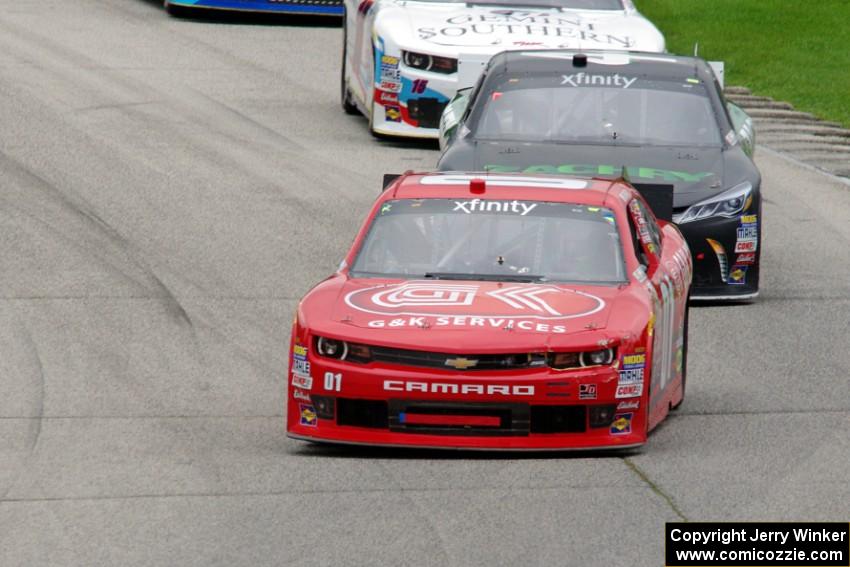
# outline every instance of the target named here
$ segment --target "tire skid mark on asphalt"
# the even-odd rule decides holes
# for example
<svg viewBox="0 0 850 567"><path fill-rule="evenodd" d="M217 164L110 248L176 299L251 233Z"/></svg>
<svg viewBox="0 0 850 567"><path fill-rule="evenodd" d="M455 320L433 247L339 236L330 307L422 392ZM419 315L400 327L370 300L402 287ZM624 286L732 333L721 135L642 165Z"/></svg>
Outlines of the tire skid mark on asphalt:
<svg viewBox="0 0 850 567"><path fill-rule="evenodd" d="M246 314L242 314L238 317L231 315L226 318L228 326L240 317L248 325L243 325L235 332L225 333L220 330L221 325L216 324L216 318L208 311L203 318L211 321L208 329L228 343L234 345L252 364L257 365L267 372L273 368L277 372L285 363L285 358L277 358L271 366L256 358L251 352L247 345L256 344L256 340L248 342L245 338L246 345L240 345L236 341L246 336L245 327L256 328L256 320L248 318ZM161 277L151 271L145 274L145 278L133 277L121 270L113 262L112 266L124 275L141 286L146 291L158 290L168 302L169 309L178 315L192 330L192 338L195 343L197 338L194 332L194 325L198 323L199 313L194 313L191 318L188 311L177 298L177 294L172 292L171 288L164 283ZM96 93L100 97L105 90L103 76L99 74L90 75L85 72L77 73L68 70L69 65L60 63L52 65L68 85L68 91L78 90L81 84L91 93ZM145 90L145 84L133 80L129 80L120 74L112 73L107 85L117 92L119 97L134 95ZM200 278L196 278L192 281L183 281L190 289L205 292L205 286L199 281L216 282L216 289L232 296L239 295L227 288L214 273L204 270ZM70 208L83 217L87 218L110 229L109 225L94 212L92 207L88 204L84 207L79 207L69 200ZM150 117L135 105L125 105L119 108L124 115L132 115L142 123L146 122ZM203 135L188 137L182 134L186 144L197 150L198 146L209 146L207 137ZM43 60L50 60L57 57L59 61L70 56L68 51L56 46ZM211 152L211 161L221 162L227 150L232 151L237 146L228 146L221 151L216 148ZM67 201L60 191L54 187L47 181L30 172L23 164L19 164L20 168L25 170L36 178L40 184L45 184L52 189L55 194ZM306 213L316 217L318 223L323 218L328 218L327 211L322 211L318 205ZM97 67L82 56L67 61L71 67L80 66L86 63L92 68ZM137 256L136 263L151 264L141 259L152 254L142 252L138 247L135 251ZM33 207L28 216L38 219L42 216L41 207ZM85 250L101 260L105 258L96 252L101 247L93 246ZM246 175L252 174L252 168L243 164L234 163L235 167L245 171ZM209 123L217 111L210 111L205 119L196 120L201 124ZM302 191L293 200L312 203ZM49 230L55 230L52 226L64 226L66 223L46 221ZM174 279L186 280L185 276L175 273L171 270L168 274ZM244 142L245 136L241 135L234 135L232 140ZM196 266L191 266L191 271L197 274L202 271ZM121 236L121 243L130 246L130 242ZM179 113L173 117L173 122L180 122ZM85 138L91 138L90 132L83 132ZM328 221L329 228L337 221ZM23 195L23 203L30 197ZM118 84L112 84L111 79L116 79ZM153 93L149 98L154 98L158 93ZM264 136L269 137L269 132L263 132ZM266 179L272 179L273 175L268 175ZM343 214L343 209L339 209L339 215ZM94 143L95 147L105 145ZM149 202L155 209L157 205ZM184 269L183 274L190 270ZM172 129L169 134L175 133ZM166 156L162 156L165 162Z"/></svg>
<svg viewBox="0 0 850 567"><path fill-rule="evenodd" d="M7 311L7 315L4 319L0 333L6 330L10 330L17 348L29 362L28 383L35 392L31 411L33 415L26 417L27 424L26 441L26 455L18 461L18 472L12 474L6 486L0 486L0 503L2 503L28 469L41 437L45 403L46 387L43 366L38 347L31 333L17 316L8 314L8 310L0 306L0 311ZM7 343L5 348L13 349L14 345ZM19 374L17 379L27 379ZM6 352L3 356L8 357L10 353Z"/></svg>
<svg viewBox="0 0 850 567"><path fill-rule="evenodd" d="M181 82L168 85L168 93L163 93L149 83L134 78L126 71L107 67L44 36L22 31L8 22L0 20L0 26L26 46L23 50L7 36L6 49L27 60L37 53L43 71L58 78L70 88L58 89L64 92L83 90L86 95L69 97L73 100L96 100L101 102L73 108L74 112L98 105L120 111L138 122L140 126L150 122L152 115L145 110L156 100L169 100L156 117L166 119L171 124L200 124L213 131L194 135L189 132L171 131L167 139L173 146L182 140L187 147L207 147L211 165L230 164L243 172L246 177L254 177L280 187L280 170L274 165L284 161L291 175L325 189L345 189L350 187L352 177L366 181L366 177L356 169L346 168L341 164L308 154L299 154L297 163L291 160L293 150L308 150L286 136L226 104L205 95L199 101L199 91ZM328 211L314 204L311 193L305 194L301 188L303 182L289 188L285 195L319 220L326 217ZM42 97L56 89L33 89L30 96ZM221 144L212 139L212 132L231 144ZM169 164L169 155L166 151L157 162ZM336 197L351 198L338 191ZM228 116L222 116L222 109L228 109ZM5 34L0 34L1 43ZM66 105L74 104L69 100Z"/></svg>
<svg viewBox="0 0 850 567"><path fill-rule="evenodd" d="M184 323L191 331L193 324L188 313L179 300L138 253L130 242L98 215L90 204L80 195L69 195L16 160L0 152L0 169L6 178L16 179L17 183L7 185L0 198L8 208L17 210L41 224L49 231L112 268L112 270L161 300L167 310L175 320ZM61 230L57 227L67 228L74 225L76 234ZM10 188L18 189L16 199L10 194Z"/></svg>

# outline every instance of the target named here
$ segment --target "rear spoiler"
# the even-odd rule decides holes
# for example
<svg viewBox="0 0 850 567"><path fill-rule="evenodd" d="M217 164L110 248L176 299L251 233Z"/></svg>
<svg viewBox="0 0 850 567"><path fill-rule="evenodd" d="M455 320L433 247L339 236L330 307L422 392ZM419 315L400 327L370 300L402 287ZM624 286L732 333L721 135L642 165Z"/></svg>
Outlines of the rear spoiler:
<svg viewBox="0 0 850 567"><path fill-rule="evenodd" d="M642 196L652 210L657 219L670 222L672 221L673 213L673 205L674 185L634 183L629 182Z"/></svg>
<svg viewBox="0 0 850 567"><path fill-rule="evenodd" d="M673 213L673 202L674 186L662 184L632 183L625 173L625 168L623 168L623 173L620 180L633 186L643 197L652 210L657 219L668 221L672 221ZM384 173L381 191L386 190L392 183L405 174Z"/></svg>
<svg viewBox="0 0 850 567"><path fill-rule="evenodd" d="M394 181L404 174L400 174L384 173L383 176L383 182L381 190L382 192L388 188Z"/></svg>

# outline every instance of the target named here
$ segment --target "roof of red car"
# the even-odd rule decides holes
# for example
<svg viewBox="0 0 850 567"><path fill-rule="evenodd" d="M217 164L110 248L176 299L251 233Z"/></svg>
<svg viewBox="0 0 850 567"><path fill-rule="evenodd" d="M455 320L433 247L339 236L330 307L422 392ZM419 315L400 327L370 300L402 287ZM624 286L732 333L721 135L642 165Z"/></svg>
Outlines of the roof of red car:
<svg viewBox="0 0 850 567"><path fill-rule="evenodd" d="M383 199L453 198L504 199L518 199L575 203L598 206L603 204L607 194L612 187L618 186L624 188L629 187L620 180L574 177L569 176L519 173L439 172L435 173L408 173L392 183ZM484 186L482 192L480 181L475 180L483 180Z"/></svg>

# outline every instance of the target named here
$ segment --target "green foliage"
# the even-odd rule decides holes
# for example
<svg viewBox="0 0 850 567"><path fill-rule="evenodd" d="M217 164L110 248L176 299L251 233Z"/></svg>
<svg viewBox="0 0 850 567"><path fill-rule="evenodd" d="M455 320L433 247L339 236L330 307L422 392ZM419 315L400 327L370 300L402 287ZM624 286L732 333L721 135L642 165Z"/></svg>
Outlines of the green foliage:
<svg viewBox="0 0 850 567"><path fill-rule="evenodd" d="M746 85L756 94L790 102L799 110L810 112L824 119L838 121L850 128L850 0L638 0L638 7L665 35L669 52L692 55L695 43L699 42L699 55L706 60L723 60L726 65L726 85Z"/></svg>

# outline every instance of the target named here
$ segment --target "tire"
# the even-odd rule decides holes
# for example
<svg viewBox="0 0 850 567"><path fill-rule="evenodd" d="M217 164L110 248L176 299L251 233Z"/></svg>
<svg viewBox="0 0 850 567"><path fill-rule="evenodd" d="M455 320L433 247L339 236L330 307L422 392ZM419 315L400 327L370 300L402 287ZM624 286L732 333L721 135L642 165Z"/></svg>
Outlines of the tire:
<svg viewBox="0 0 850 567"><path fill-rule="evenodd" d="M359 114L359 110L353 101L352 96L347 84L346 77L347 45L347 15L344 10L342 23L343 29L343 45L341 71L341 105L345 113L349 115L354 115Z"/></svg>
<svg viewBox="0 0 850 567"><path fill-rule="evenodd" d="M677 410L683 404L685 397L685 393L687 370L688 342L688 337L689 315L690 306L689 302L690 298L690 293L686 299L685 308L685 317L683 327L683 347L682 370L682 397L679 402L671 406L670 410Z"/></svg>
<svg viewBox="0 0 850 567"><path fill-rule="evenodd" d="M375 131L373 126L375 107L374 95L373 100L368 104L369 112L367 116L368 120L368 126L370 134L375 138L381 140L387 139L388 136ZM370 81L374 94L374 86L377 69L375 67L375 51L373 45L372 50L372 59L373 65L372 75Z"/></svg>
<svg viewBox="0 0 850 567"><path fill-rule="evenodd" d="M184 7L175 5L170 3L169 0L164 0L164 7L167 13L172 16L178 18L182 18L187 17L188 13L187 9Z"/></svg>

